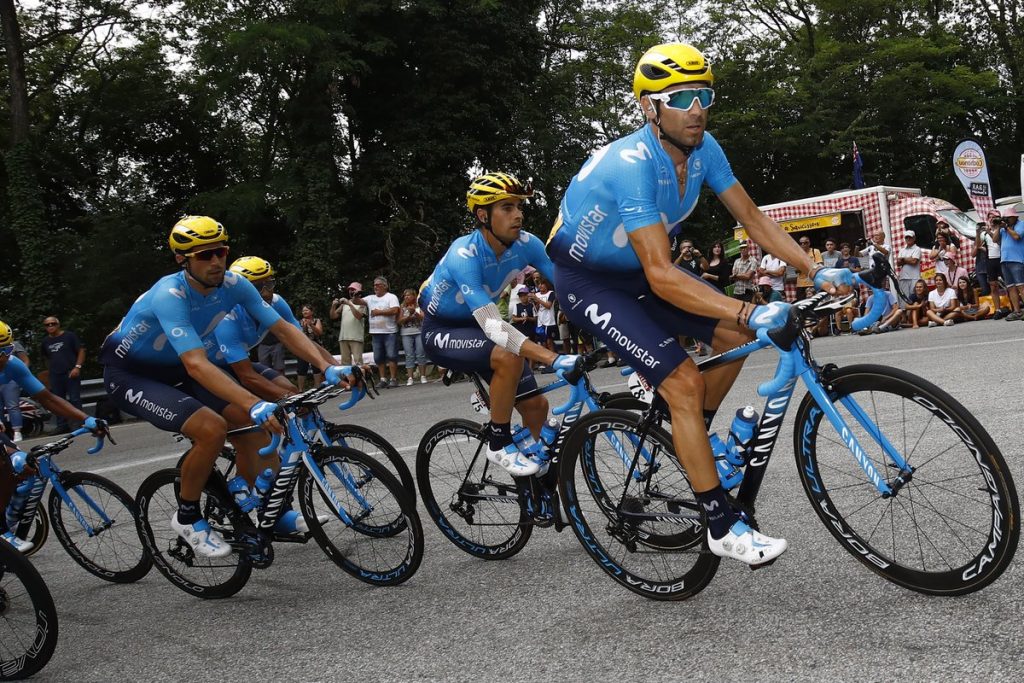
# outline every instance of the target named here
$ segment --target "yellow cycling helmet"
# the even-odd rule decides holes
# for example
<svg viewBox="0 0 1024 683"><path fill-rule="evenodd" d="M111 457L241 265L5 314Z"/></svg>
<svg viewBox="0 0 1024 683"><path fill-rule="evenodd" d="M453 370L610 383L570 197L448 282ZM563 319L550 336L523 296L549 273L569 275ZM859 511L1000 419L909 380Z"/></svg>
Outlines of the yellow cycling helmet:
<svg viewBox="0 0 1024 683"><path fill-rule="evenodd" d="M274 276L275 272L271 264L267 261L259 257L251 256L244 256L235 260L231 265L229 270L243 276L251 282Z"/></svg>
<svg viewBox="0 0 1024 683"><path fill-rule="evenodd" d="M7 346L13 343L14 337L12 328L4 322L0 320L0 346Z"/></svg>
<svg viewBox="0 0 1024 683"><path fill-rule="evenodd" d="M707 82L710 86L714 81L710 65L701 52L691 45L683 43L669 43L655 46L646 51L639 61L635 70L633 82L633 92L637 99L648 93L663 91L670 86L693 82Z"/></svg>
<svg viewBox="0 0 1024 683"><path fill-rule="evenodd" d="M220 242L227 242L229 237L223 225L208 216L183 216L172 228L169 238L169 245L172 251L177 254L186 253L197 247Z"/></svg>
<svg viewBox="0 0 1024 683"><path fill-rule="evenodd" d="M473 180L467 193L467 203L470 213L475 213L476 208L489 205L505 199L514 198L525 199L533 196L532 186L528 183L524 186L511 174L497 172L480 175Z"/></svg>

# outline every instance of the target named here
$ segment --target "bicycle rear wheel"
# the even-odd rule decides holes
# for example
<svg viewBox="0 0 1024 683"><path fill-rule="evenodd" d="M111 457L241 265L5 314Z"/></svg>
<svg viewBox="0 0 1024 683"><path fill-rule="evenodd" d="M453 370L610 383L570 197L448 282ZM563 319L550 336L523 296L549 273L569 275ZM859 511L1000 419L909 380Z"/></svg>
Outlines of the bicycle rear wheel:
<svg viewBox="0 0 1024 683"><path fill-rule="evenodd" d="M568 433L560 464L560 490L574 533L590 556L619 584L647 598L662 600L682 600L691 597L708 585L721 562L705 548L706 522L688 480L674 455L669 434L654 426L642 440L640 434L641 417L634 412L606 409L582 417Z"/></svg>
<svg viewBox="0 0 1024 683"><path fill-rule="evenodd" d="M375 585L397 585L412 577L421 563L424 543L422 528L415 506L415 500L384 466L364 454L349 448L327 447L315 450L313 457L324 476L329 491L324 490L316 476L308 468L303 468L299 482L300 507L311 533L328 557L344 570L359 580ZM338 513L331 499L336 499L350 519L345 521ZM327 517L326 523L319 520L320 514Z"/></svg>
<svg viewBox="0 0 1024 683"><path fill-rule="evenodd" d="M828 378L829 394L863 451L855 456L847 445L849 436L839 437L828 423L821 429L823 413L809 393L805 396L796 415L794 441L799 475L805 491L821 521L843 547L867 567L891 581L912 590L933 595L961 595L982 589L1001 575L1012 559L1019 540L1019 504L1015 487L1003 457L987 432L964 407L937 386L909 373L885 366L861 365L840 369ZM911 479L890 498L883 498L858 463L858 457L870 462L892 488L900 471L882 451L879 438L887 439L914 470ZM868 420L862 421L851 411L858 406Z"/></svg>
<svg viewBox="0 0 1024 683"><path fill-rule="evenodd" d="M141 485L136 498L138 533L158 570L175 586L192 595L206 599L226 598L242 589L250 577L252 567L248 560L236 551L223 558L206 558L196 555L169 525L178 508L177 495L180 490L180 473L178 469L162 469L150 475ZM200 497L200 505L204 518L230 543L240 539L238 509L226 501L208 483Z"/></svg>
<svg viewBox="0 0 1024 683"><path fill-rule="evenodd" d="M391 443L375 432L367 428L356 425L327 423L328 436L335 445L354 449L369 456L379 463L384 464L394 474L411 497L415 497L415 487L412 475L408 466Z"/></svg>
<svg viewBox="0 0 1024 683"><path fill-rule="evenodd" d="M416 463L417 481L421 497L429 515L445 536L460 549L481 559L498 560L513 556L525 547L533 529L519 502L515 481L504 469L486 460L486 440L481 424L463 419L449 419L438 423L428 430L419 444Z"/></svg>
<svg viewBox="0 0 1024 683"><path fill-rule="evenodd" d="M51 594L41 576L28 559L22 556L0 540L0 639L0 680L16 680L32 676L43 668L53 655L58 637L58 618Z"/></svg>
<svg viewBox="0 0 1024 683"><path fill-rule="evenodd" d="M74 505L93 531L92 537L56 489L52 489L49 498L49 512L57 538L74 560L86 570L102 579L116 583L129 583L139 580L147 574L153 563L140 539L135 522L135 502L123 489L104 477L88 473L61 473L61 482Z"/></svg>

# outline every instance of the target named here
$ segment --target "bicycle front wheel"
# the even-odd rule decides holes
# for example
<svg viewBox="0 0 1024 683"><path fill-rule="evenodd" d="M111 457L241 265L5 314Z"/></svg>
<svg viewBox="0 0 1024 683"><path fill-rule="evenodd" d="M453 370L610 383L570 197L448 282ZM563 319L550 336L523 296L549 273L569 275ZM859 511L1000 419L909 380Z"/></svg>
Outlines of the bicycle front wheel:
<svg viewBox="0 0 1024 683"><path fill-rule="evenodd" d="M28 559L20 555L4 542L0 541L0 647L0 681L17 680L31 676L41 670L52 657L58 638L58 618L52 597L43 579Z"/></svg>
<svg viewBox="0 0 1024 683"><path fill-rule="evenodd" d="M415 485L408 466L391 443L375 432L367 428L356 425L327 423L327 433L333 444L354 449L369 456L378 462L387 466L392 473L396 475L402 485L411 497L415 497Z"/></svg>
<svg viewBox="0 0 1024 683"><path fill-rule="evenodd" d="M22 522L18 527L16 534L17 537L32 542L33 546L29 551L24 553L25 557L30 557L35 554L42 548L49 536L50 524L49 520L43 505L36 504L35 510L31 519Z"/></svg>
<svg viewBox="0 0 1024 683"><path fill-rule="evenodd" d="M706 549L706 521L686 475L675 456L670 436L657 426L641 437L641 416L634 412L606 409L584 416L569 430L560 463L560 492L575 535L595 562L619 584L647 598L662 600L682 600L693 596L711 582L721 560Z"/></svg>
<svg viewBox="0 0 1024 683"><path fill-rule="evenodd" d="M417 481L421 497L429 515L445 536L460 549L481 559L498 560L513 556L525 547L533 528L519 502L516 483L507 471L486 459L486 438L480 424L465 419L449 419L438 423L428 430L419 444L416 463Z"/></svg>
<svg viewBox="0 0 1024 683"><path fill-rule="evenodd" d="M136 498L138 533L158 569L173 585L190 594L205 599L225 598L235 594L246 584L251 574L252 564L236 550L224 558L207 558L197 555L170 526L170 521L178 509L178 494L180 490L180 472L177 468L158 470L142 482ZM204 517L229 543L240 541L240 535L231 503L222 500L208 485L201 494L200 507Z"/></svg>
<svg viewBox="0 0 1024 683"><path fill-rule="evenodd" d="M328 557L344 570L359 580L375 585L397 585L411 578L421 563L424 544L422 528L415 506L415 500L384 466L364 454L349 448L327 447L315 450L313 457L324 479L304 467L299 480L300 507L312 535ZM344 516L335 508L335 500L341 506Z"/></svg>
<svg viewBox="0 0 1024 683"><path fill-rule="evenodd" d="M868 568L895 583L915 591L935 595L961 595L982 589L1000 576L1012 559L1019 540L1019 504L1015 487L1003 457L987 432L961 404L935 385L909 373L884 366L860 365L840 369L827 379L831 399L847 425L850 435L838 435L827 422L822 426L823 412L809 393L803 398L795 422L794 444L800 481L818 516L841 545ZM898 486L899 469L881 448L887 440L914 470L907 484ZM858 461L869 462L896 494L883 498ZM851 435L863 451L851 453Z"/></svg>
<svg viewBox="0 0 1024 683"><path fill-rule="evenodd" d="M116 583L131 583L147 575L153 562L142 544L136 528L135 502L123 489L104 477L88 473L62 473L61 480L71 502L64 500L56 490L52 488L49 499L49 512L57 538L72 558L85 569L99 578ZM78 515L88 527L84 526Z"/></svg>

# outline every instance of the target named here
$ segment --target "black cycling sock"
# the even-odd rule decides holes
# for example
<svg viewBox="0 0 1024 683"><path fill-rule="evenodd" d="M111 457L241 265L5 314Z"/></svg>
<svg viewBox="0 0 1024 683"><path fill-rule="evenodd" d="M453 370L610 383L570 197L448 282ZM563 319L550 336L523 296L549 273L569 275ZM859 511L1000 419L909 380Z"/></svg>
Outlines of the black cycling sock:
<svg viewBox="0 0 1024 683"><path fill-rule="evenodd" d="M510 423L499 423L489 422L487 434L489 448L493 451L502 449L513 441L510 428Z"/></svg>
<svg viewBox="0 0 1024 683"><path fill-rule="evenodd" d="M703 410L703 416L706 430L710 432L711 426L715 417L717 413L717 408L709 410L707 409Z"/></svg>
<svg viewBox="0 0 1024 683"><path fill-rule="evenodd" d="M177 516L178 522L184 525L192 524L202 519L200 510L199 501L187 501L180 498Z"/></svg>
<svg viewBox="0 0 1024 683"><path fill-rule="evenodd" d="M737 514L729 502L722 487L720 485L709 491L696 493L697 499L701 504L707 516L709 529L712 537L717 540L725 536L738 518Z"/></svg>

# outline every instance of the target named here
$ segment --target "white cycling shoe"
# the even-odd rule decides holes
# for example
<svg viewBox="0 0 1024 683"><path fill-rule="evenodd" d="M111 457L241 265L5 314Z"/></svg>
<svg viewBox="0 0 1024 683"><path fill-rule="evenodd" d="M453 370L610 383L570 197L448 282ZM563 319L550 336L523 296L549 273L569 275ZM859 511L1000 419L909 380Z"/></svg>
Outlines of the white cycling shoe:
<svg viewBox="0 0 1024 683"><path fill-rule="evenodd" d="M279 518L274 527L275 532L288 534L297 533L309 533L309 528L304 517L299 511L293 510L288 510ZM331 518L328 514L319 514L317 517L321 526L327 523Z"/></svg>
<svg viewBox="0 0 1024 683"><path fill-rule="evenodd" d="M178 521L177 513L175 513L170 522L171 527L193 550L199 556L211 559L222 558L231 554L231 547L218 532L211 528L206 520L202 519L192 524L183 524Z"/></svg>
<svg viewBox="0 0 1024 683"><path fill-rule="evenodd" d="M709 530L707 539L709 548L716 556L735 559L752 566L762 565L773 561L786 551L788 547L788 543L785 539L768 537L752 529L742 520L737 520L730 528L729 532L723 537L719 539L712 539Z"/></svg>
<svg viewBox="0 0 1024 683"><path fill-rule="evenodd" d="M33 542L21 539L16 536L10 531L5 531L0 537L20 553L25 554L35 546Z"/></svg>
<svg viewBox="0 0 1024 683"><path fill-rule="evenodd" d="M512 443L499 450L491 450L488 445L487 452L487 459L491 462L502 467L513 476L518 477L533 476L539 472L540 466L537 462L527 457Z"/></svg>

